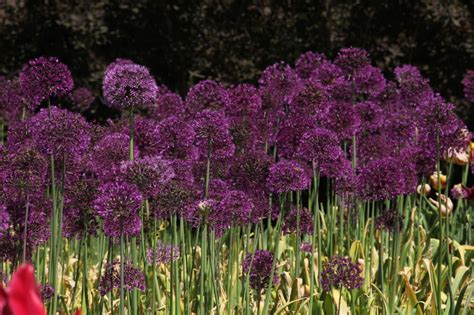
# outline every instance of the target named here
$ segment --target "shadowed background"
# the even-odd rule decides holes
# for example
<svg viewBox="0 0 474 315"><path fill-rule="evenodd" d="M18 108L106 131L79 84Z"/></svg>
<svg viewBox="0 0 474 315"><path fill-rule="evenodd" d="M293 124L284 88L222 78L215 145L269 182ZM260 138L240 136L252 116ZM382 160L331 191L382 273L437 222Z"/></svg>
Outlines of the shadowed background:
<svg viewBox="0 0 474 315"><path fill-rule="evenodd" d="M461 81L466 69L474 67L474 2L467 0L439 1L435 0L361 1L346 0L304 1L247 1L243 0L165 1L150 0L138 1L103 0L99 1L63 0L0 0L0 74L14 77L26 60L41 55L55 55L71 68L77 86L88 86L100 94L101 76L106 65L118 57L128 58L149 67L159 82L182 94L186 92L190 85L204 78L212 78L231 84L245 81L255 83L263 69L270 64L282 60L292 63L301 53L309 50L323 52L331 58L340 47L355 46L368 50L375 64L385 70L386 77L392 79L391 70L398 65L409 63L418 66L434 88L446 98L456 104L458 112L473 131L474 123L474 111L463 97Z"/></svg>

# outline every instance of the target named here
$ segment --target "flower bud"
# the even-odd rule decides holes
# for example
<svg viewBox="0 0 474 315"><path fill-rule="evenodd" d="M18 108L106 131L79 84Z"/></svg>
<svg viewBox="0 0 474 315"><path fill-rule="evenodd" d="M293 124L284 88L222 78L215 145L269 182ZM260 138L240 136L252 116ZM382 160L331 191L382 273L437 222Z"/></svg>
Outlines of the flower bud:
<svg viewBox="0 0 474 315"><path fill-rule="evenodd" d="M440 189L438 188L444 189L446 186L447 180L446 175L443 175L440 171L439 174L439 180L438 177L438 173L436 170L430 177L430 182L432 187L436 190Z"/></svg>

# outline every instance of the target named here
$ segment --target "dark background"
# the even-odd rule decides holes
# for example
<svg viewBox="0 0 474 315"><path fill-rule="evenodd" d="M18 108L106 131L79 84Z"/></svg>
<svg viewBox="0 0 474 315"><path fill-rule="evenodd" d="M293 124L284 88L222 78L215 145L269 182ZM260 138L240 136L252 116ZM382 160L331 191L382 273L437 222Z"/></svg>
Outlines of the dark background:
<svg viewBox="0 0 474 315"><path fill-rule="evenodd" d="M375 64L383 68L388 78L392 78L391 71L397 65L409 63L419 66L434 88L457 105L458 112L474 131L474 111L463 97L461 81L466 69L474 67L474 1L468 0L441 1L437 0L388 0L358 1L354 0L296 1L240 1L236 0L172 1L146 0L142 1L0 0L0 74L15 76L26 60L41 55L53 55L69 65L72 70L77 86L88 86L100 95L100 85L103 68L117 57L126 57L149 67L160 83L165 84L184 95L190 85L204 78L213 78L227 83L256 82L262 69L276 61L283 60L291 63L302 53L309 50L323 52L332 58L340 47L354 46L369 50Z"/></svg>

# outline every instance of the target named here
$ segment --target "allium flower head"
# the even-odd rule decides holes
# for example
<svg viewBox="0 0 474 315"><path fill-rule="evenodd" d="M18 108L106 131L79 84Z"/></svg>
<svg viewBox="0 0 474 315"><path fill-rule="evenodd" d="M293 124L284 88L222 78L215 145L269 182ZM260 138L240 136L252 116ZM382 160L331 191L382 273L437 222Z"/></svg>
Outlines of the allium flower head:
<svg viewBox="0 0 474 315"><path fill-rule="evenodd" d="M139 116L136 116L133 122L133 137L134 143L139 151L141 156L147 156L156 155L159 153L159 149L157 146L158 135L157 132L157 123L155 120ZM124 124L122 131L125 135L129 133L129 124L123 120Z"/></svg>
<svg viewBox="0 0 474 315"><path fill-rule="evenodd" d="M121 284L120 273L120 262L117 260L115 260L111 263L107 263L104 273L100 280L99 287L99 291L102 297L103 296L115 289L119 289ZM128 291L134 289L138 289L141 291L145 291L145 277L142 271L129 262L124 262L124 289Z"/></svg>
<svg viewBox="0 0 474 315"><path fill-rule="evenodd" d="M360 197L366 200L377 200L390 199L406 192L407 178L406 178L402 168L402 162L392 157L386 157L379 159L370 161L363 167L359 170L358 179L358 188ZM408 163L408 161L403 161L403 163Z"/></svg>
<svg viewBox="0 0 474 315"><path fill-rule="evenodd" d="M170 161L165 160L158 156L151 157L147 157L134 159L133 161L126 161L122 162L120 169L121 176L125 182L136 186L142 195L147 198L158 194L161 187L169 182L175 175L175 174Z"/></svg>
<svg viewBox="0 0 474 315"><path fill-rule="evenodd" d="M267 180L267 186L271 192L278 193L303 190L307 189L309 185L310 181L309 175L307 171L304 166L300 165L298 162L289 160L282 160L270 166L270 172L269 176Z"/></svg>
<svg viewBox="0 0 474 315"><path fill-rule="evenodd" d="M45 284L47 285L41 285L40 288L41 298L44 304L46 302L53 297L55 291L53 286L49 285Z"/></svg>
<svg viewBox="0 0 474 315"><path fill-rule="evenodd" d="M312 253L312 244L309 242L302 242L300 246L300 250L307 253Z"/></svg>
<svg viewBox="0 0 474 315"><path fill-rule="evenodd" d="M84 87L83 87L75 89L71 94L70 97L75 109L82 112L87 110L95 100L95 97L89 89Z"/></svg>
<svg viewBox="0 0 474 315"><path fill-rule="evenodd" d="M151 248L148 249L146 255L148 265L154 265L167 264L180 258L180 250L179 246L173 246L169 244L167 245L163 244L160 239L156 244L155 249Z"/></svg>
<svg viewBox="0 0 474 315"><path fill-rule="evenodd" d="M99 216L103 219L103 229L106 235L116 237L120 236L122 231L124 235L137 235L140 231L142 223L139 215L139 211L142 201L142 197L136 187L127 183L111 182L102 185L99 190L99 194L94 203L94 208Z"/></svg>
<svg viewBox="0 0 474 315"><path fill-rule="evenodd" d="M299 144L302 137L306 131L311 129L316 123L316 121L313 117L309 116L305 116L301 117L297 116L289 116L284 120L279 129L277 133L276 140L276 145L278 149L279 154L282 158L289 159L293 159L298 149Z"/></svg>
<svg viewBox="0 0 474 315"><path fill-rule="evenodd" d="M365 101L356 104L356 110L358 113L361 120L361 131L375 131L382 127L386 118L383 111L379 105L374 101Z"/></svg>
<svg viewBox="0 0 474 315"><path fill-rule="evenodd" d="M230 88L228 91L229 98L229 102L226 110L226 114L230 117L246 116L250 118L255 115L258 115L261 109L262 105L262 101L261 97L258 92L257 88L250 84L240 84Z"/></svg>
<svg viewBox="0 0 474 315"><path fill-rule="evenodd" d="M112 133L105 136L97 142L93 148L90 160L91 167L101 180L110 180L118 169L122 161L129 160L129 135L122 133ZM134 157L138 157L139 153L138 149L134 145Z"/></svg>
<svg viewBox="0 0 474 315"><path fill-rule="evenodd" d="M200 112L206 109L217 110L223 110L229 106L230 99L227 91L223 85L215 81L211 80L204 80L193 86L188 92L186 99L186 108L188 115L192 116L198 112Z"/></svg>
<svg viewBox="0 0 474 315"><path fill-rule="evenodd" d="M149 107L148 110L150 117L154 119L159 121L172 116L182 116L185 110L185 104L180 95L170 92L163 94L158 96L155 104Z"/></svg>
<svg viewBox="0 0 474 315"><path fill-rule="evenodd" d="M67 110L56 107L52 107L49 109L41 109L39 113L34 116L31 121L31 134L38 150L48 155L53 155L57 157L77 157L83 154L89 146L91 138L90 133L90 126L80 114L71 112Z"/></svg>
<svg viewBox="0 0 474 315"><path fill-rule="evenodd" d="M264 250L256 250L254 254L248 252L243 263L242 268L244 274L249 274L249 280L250 286L260 294L262 290L268 287L270 280L272 280L275 285L278 284L277 268L275 267L274 273L272 276L272 269L274 260L274 256L270 251Z"/></svg>
<svg viewBox="0 0 474 315"><path fill-rule="evenodd" d="M350 259L351 258L335 256L323 265L323 270L321 273L321 284L323 288L323 291L328 292L330 291L332 287L340 289L344 286L347 290L351 290L359 288L363 286L364 280L361 276L362 271L360 267L357 263L353 263Z"/></svg>
<svg viewBox="0 0 474 315"><path fill-rule="evenodd" d="M386 230L392 232L398 232L402 230L404 217L403 215L398 213L396 209L389 209L387 210L386 210L380 215L376 218L375 219L375 228L382 230Z"/></svg>
<svg viewBox="0 0 474 315"><path fill-rule="evenodd" d="M306 116L321 115L325 114L327 110L326 103L329 97L329 92L327 87L320 82L312 79L309 79L306 83L302 89L298 92L291 101L289 105L289 109L292 114L299 116Z"/></svg>
<svg viewBox="0 0 474 315"><path fill-rule="evenodd" d="M462 184L457 184L453 186L453 187L450 191L452 197L457 200L462 199L466 199L470 200L474 199L474 186L470 187L467 187Z"/></svg>
<svg viewBox="0 0 474 315"><path fill-rule="evenodd" d="M316 82L319 82L325 86L332 85L335 81L335 80L344 76L344 72L341 68L330 61L326 60L321 63L312 73L309 79Z"/></svg>
<svg viewBox="0 0 474 315"><path fill-rule="evenodd" d="M153 77L149 72L148 68L140 65L128 63L119 63L107 70L104 75L103 82L103 92L106 103L108 106L122 110L137 107L148 107L153 105L156 100L157 85Z"/></svg>
<svg viewBox="0 0 474 315"><path fill-rule="evenodd" d="M347 139L351 139L353 135L358 133L360 129L360 124L361 122L358 113L351 103L347 102L328 102L329 109L327 114L319 118L320 120L320 125L321 125L330 130L337 133L338 137L342 140Z"/></svg>
<svg viewBox="0 0 474 315"><path fill-rule="evenodd" d="M231 190L223 197L218 206L220 210L226 214L227 218L233 225L237 226L242 225L242 226L252 222L257 222L259 218L253 218L252 215L255 211L255 206L252 201L247 194L241 191Z"/></svg>
<svg viewBox="0 0 474 315"><path fill-rule="evenodd" d="M269 168L272 163L272 158L263 152L255 151L236 157L231 168L232 179L235 187L241 190L249 192L266 192L266 181L269 174Z"/></svg>
<svg viewBox="0 0 474 315"><path fill-rule="evenodd" d="M464 94L467 100L471 102L474 102L474 70L468 70L464 77L462 82L464 89Z"/></svg>
<svg viewBox="0 0 474 315"><path fill-rule="evenodd" d="M283 109L283 105L289 102L302 86L302 81L294 70L287 64L283 62L279 62L266 68L259 79L259 90L263 100L263 108L266 112L271 109L273 111Z"/></svg>
<svg viewBox="0 0 474 315"><path fill-rule="evenodd" d="M324 54L319 53L315 53L310 51L304 53L299 56L295 63L295 69L300 78L304 79L308 79L314 70L319 66L325 61L327 60Z"/></svg>
<svg viewBox="0 0 474 315"><path fill-rule="evenodd" d="M72 90L74 85L71 73L67 66L59 61L56 57L40 57L35 59L30 60L24 65L19 77L21 87L32 107L38 106L42 101L54 96L62 96L66 95Z"/></svg>
<svg viewBox="0 0 474 315"><path fill-rule="evenodd" d="M235 150L235 146L232 142L231 136L229 130L229 122L222 111L216 111L207 109L197 114L197 115L193 122L193 126L196 134L195 143L199 151L199 155L207 159L209 148L211 151L211 156L215 158L223 158L232 156Z"/></svg>
<svg viewBox="0 0 474 315"><path fill-rule="evenodd" d="M166 158L173 159L194 159L196 154L196 149L194 145L194 142L196 134L191 124L176 116L171 116L158 123L156 130L156 138L155 145L159 154Z"/></svg>
<svg viewBox="0 0 474 315"><path fill-rule="evenodd" d="M297 233L298 229L298 213L299 215L299 231L301 235L306 234L313 234L313 218L311 213L306 208L300 209L296 207L292 207L290 211L286 214L283 225L282 229L285 234Z"/></svg>
<svg viewBox="0 0 474 315"><path fill-rule="evenodd" d="M409 110L416 109L420 102L424 101L425 98L429 98L433 93L431 89L427 80L423 78L421 74L417 68L413 66L409 65L405 65L395 68L394 72L399 86L400 95L403 107Z"/></svg>
<svg viewBox="0 0 474 315"><path fill-rule="evenodd" d="M308 161L314 161L320 168L329 163L335 160L334 159L340 158L344 155L340 146L338 137L335 132L323 128L313 127L303 134L296 149L296 156L301 159Z"/></svg>
<svg viewBox="0 0 474 315"><path fill-rule="evenodd" d="M48 163L45 157L38 152L35 148L25 146L10 152L6 152L5 157L5 163L0 162L0 177L4 194L10 200L14 202L22 201L26 200L26 196L34 196L43 192L45 188L45 182L47 182L48 167Z"/></svg>
<svg viewBox="0 0 474 315"><path fill-rule="evenodd" d="M383 92L386 84L386 81L380 69L371 65L367 65L362 67L355 72L353 77L353 81L355 85L355 89L357 93L374 97L378 96L379 94Z"/></svg>
<svg viewBox="0 0 474 315"><path fill-rule="evenodd" d="M335 64L348 73L351 74L355 72L361 68L370 64L370 60L368 52L362 49L358 48L348 47L350 48L344 48L340 49L335 60Z"/></svg>

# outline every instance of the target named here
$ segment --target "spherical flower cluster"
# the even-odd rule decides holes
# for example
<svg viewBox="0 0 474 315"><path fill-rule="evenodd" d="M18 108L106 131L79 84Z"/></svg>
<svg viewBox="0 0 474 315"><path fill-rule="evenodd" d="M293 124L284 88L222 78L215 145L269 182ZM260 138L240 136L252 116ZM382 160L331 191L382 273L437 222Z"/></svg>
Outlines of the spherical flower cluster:
<svg viewBox="0 0 474 315"><path fill-rule="evenodd" d="M269 286L271 280L275 286L278 282L277 268L275 265L275 270L272 276L272 269L274 261L274 256L270 251L264 250L256 250L254 254L248 252L242 266L243 273L249 275L249 280L250 286L260 294L262 290L263 290Z"/></svg>
<svg viewBox="0 0 474 315"><path fill-rule="evenodd" d="M204 80L193 86L188 92L186 99L186 111L188 115L194 115L197 113L206 109L217 110L223 110L229 106L230 101L229 96L227 91L222 84L212 80Z"/></svg>
<svg viewBox="0 0 474 315"><path fill-rule="evenodd" d="M71 94L70 97L75 109L82 112L87 110L95 100L95 97L89 89L84 87L83 87L75 89Z"/></svg>
<svg viewBox="0 0 474 315"><path fill-rule="evenodd" d="M319 53L315 53L311 51L302 54L295 62L295 69L300 78L304 79L308 79L316 68L320 66L323 62L327 60L324 54Z"/></svg>
<svg viewBox="0 0 474 315"><path fill-rule="evenodd" d="M286 215L284 221L282 229L285 234L295 233L299 231L300 234L313 234L313 218L311 213L306 208L300 209L296 207L292 207L291 211Z"/></svg>
<svg viewBox="0 0 474 315"><path fill-rule="evenodd" d="M344 257L335 256L323 265L323 270L321 273L321 284L323 291L328 292L330 291L332 287L338 289L342 289L344 286L347 290L351 290L359 288L363 286L364 280L361 275L362 271L360 267L357 263L353 263L350 258Z"/></svg>
<svg viewBox="0 0 474 315"><path fill-rule="evenodd" d="M39 113L34 116L31 121L31 135L34 142L39 151L47 155L52 155L59 158L66 157L70 157L74 158L83 154L89 146L91 139L90 132L90 126L83 117L79 114L55 107L47 109L41 109Z"/></svg>
<svg viewBox="0 0 474 315"><path fill-rule="evenodd" d="M157 195L161 187L169 182L175 175L175 174L170 161L165 160L158 156L153 157L147 157L134 159L133 161L123 161L120 167L120 177L127 183L136 186L136 187L144 197L148 198Z"/></svg>
<svg viewBox="0 0 474 315"><path fill-rule="evenodd" d="M93 206L98 215L103 219L103 229L106 235L115 237L119 237L123 232L123 235L137 235L140 231L142 224L139 214L139 212L142 202L142 197L136 187L127 183L111 182L102 185L99 190L99 194Z"/></svg>
<svg viewBox="0 0 474 315"><path fill-rule="evenodd" d="M172 116L183 116L185 109L185 104L180 95L173 93L169 92L164 94L158 95L155 105L149 107L148 110L150 117L154 119L159 121Z"/></svg>
<svg viewBox="0 0 474 315"><path fill-rule="evenodd" d="M348 73L351 74L363 67L369 65L370 61L369 55L366 50L352 47L347 48L343 48L339 51L335 60L335 64Z"/></svg>
<svg viewBox="0 0 474 315"><path fill-rule="evenodd" d="M266 68L259 79L260 90L263 100L263 110L268 111L268 110L273 111L281 109L285 103L288 103L302 86L302 83L295 70L294 70L287 64L283 62L279 62Z"/></svg>
<svg viewBox="0 0 474 315"><path fill-rule="evenodd" d="M387 210L386 210L380 215L376 218L375 219L375 228L382 230L386 230L392 232L399 232L402 230L404 217L403 215L398 213L396 209L389 209Z"/></svg>
<svg viewBox="0 0 474 315"><path fill-rule="evenodd" d="M313 128L306 131L301 138L297 147L296 152L297 157L303 160L310 161L314 161L317 168L324 171L330 164L339 159L344 158L344 154L339 144L339 140L337 134L329 130L322 128Z"/></svg>
<svg viewBox="0 0 474 315"><path fill-rule="evenodd" d="M122 110L127 110L136 107L148 107L153 105L156 101L157 86L155 81L147 68L143 66L131 63L124 63L122 62L108 68L105 73L103 81L103 92L105 100L108 106Z"/></svg>
<svg viewBox="0 0 474 315"><path fill-rule="evenodd" d="M269 174L269 168L272 163L271 157L262 152L255 151L236 157L231 167L232 180L235 187L239 189L250 193L261 192L266 192L266 181Z"/></svg>
<svg viewBox="0 0 474 315"><path fill-rule="evenodd" d="M253 218L252 215L255 211L255 206L250 197L242 191L232 190L227 192L219 203L218 207L226 216L230 223L236 226L242 226L252 222L251 221L260 218Z"/></svg>
<svg viewBox="0 0 474 315"><path fill-rule="evenodd" d="M89 163L91 167L101 180L109 180L113 178L119 167L122 161L129 160L129 135L122 133L112 133L107 135L106 135L97 142L93 148ZM139 151L134 145L133 151L135 157L139 156Z"/></svg>
<svg viewBox="0 0 474 315"><path fill-rule="evenodd" d="M23 91L32 107L37 107L43 101L54 96L62 96L66 95L72 90L74 85L71 73L67 66L59 61L56 57L41 57L27 61L20 74L19 79L22 91Z"/></svg>
<svg viewBox="0 0 474 315"><path fill-rule="evenodd" d="M371 161L359 170L357 181L359 196L365 200L377 200L390 199L398 195L403 194L407 191L407 185L412 182L404 175L408 175L403 172L402 163L394 157L386 157L381 159ZM416 183L412 190L414 191L416 187ZM405 164L411 161L403 161Z"/></svg>
<svg viewBox="0 0 474 315"><path fill-rule="evenodd" d="M270 173L267 180L267 186L270 191L276 193L281 193L295 191L304 190L308 188L310 182L310 178L308 172L305 167L299 164L298 162L290 160L282 160L272 165L269 169Z"/></svg>
<svg viewBox="0 0 474 315"><path fill-rule="evenodd" d="M154 265L167 264L171 262L179 259L180 255L180 250L179 246L173 246L169 244L167 245L163 244L160 239L157 243L154 249L149 247L146 254L147 262L150 265Z"/></svg>
<svg viewBox="0 0 474 315"><path fill-rule="evenodd" d="M467 100L471 102L474 102L474 70L468 70L462 81L464 88L464 94Z"/></svg>
<svg viewBox="0 0 474 315"><path fill-rule="evenodd" d="M235 148L229 130L229 122L224 113L223 112L207 109L197 114L197 115L193 122L193 126L196 134L195 143L199 151L199 155L204 158L212 157L217 159L229 157L233 155Z"/></svg>
<svg viewBox="0 0 474 315"><path fill-rule="evenodd" d="M44 303L51 299L53 296L55 291L53 286L45 284L40 286L39 290L41 294L41 298L43 302Z"/></svg>
<svg viewBox="0 0 474 315"><path fill-rule="evenodd" d="M103 275L100 280L99 287L100 296L104 296L108 293L115 289L119 289L121 284L120 273L120 263L117 259L112 262L107 264ZM137 289L141 291L145 291L145 277L142 271L129 262L125 262L123 274L124 274L124 290L130 291L133 289Z"/></svg>
<svg viewBox="0 0 474 315"><path fill-rule="evenodd" d="M370 65L366 65L356 71L353 77L353 80L355 87L356 92L358 93L375 97L384 91L386 82L381 70L377 68Z"/></svg>
<svg viewBox="0 0 474 315"><path fill-rule="evenodd" d="M166 158L185 159L189 158L194 159L197 153L194 143L196 134L191 124L175 116L170 116L159 123L156 128L156 139L155 144L158 154L159 154Z"/></svg>

